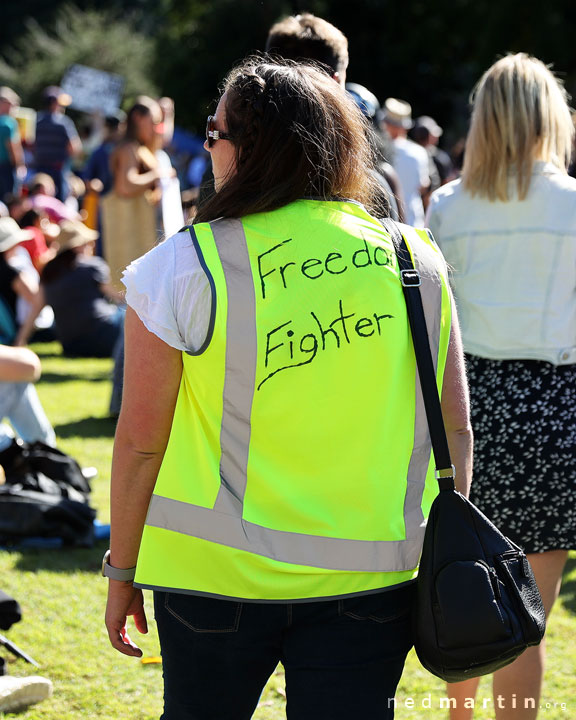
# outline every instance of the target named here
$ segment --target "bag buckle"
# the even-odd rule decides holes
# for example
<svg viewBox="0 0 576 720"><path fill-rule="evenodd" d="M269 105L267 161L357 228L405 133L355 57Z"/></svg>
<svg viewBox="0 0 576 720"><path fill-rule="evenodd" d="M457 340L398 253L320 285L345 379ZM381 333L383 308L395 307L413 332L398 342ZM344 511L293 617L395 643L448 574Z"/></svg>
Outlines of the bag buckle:
<svg viewBox="0 0 576 720"><path fill-rule="evenodd" d="M456 472L453 464L448 468L435 469L435 475L440 491L450 491L455 490L455 480Z"/></svg>
<svg viewBox="0 0 576 720"><path fill-rule="evenodd" d="M456 473L454 465L451 465L450 468L435 469L435 476L436 480L445 479L455 479Z"/></svg>
<svg viewBox="0 0 576 720"><path fill-rule="evenodd" d="M421 278L419 272L415 269L405 269L401 271L401 280L403 287L417 287L421 286Z"/></svg>

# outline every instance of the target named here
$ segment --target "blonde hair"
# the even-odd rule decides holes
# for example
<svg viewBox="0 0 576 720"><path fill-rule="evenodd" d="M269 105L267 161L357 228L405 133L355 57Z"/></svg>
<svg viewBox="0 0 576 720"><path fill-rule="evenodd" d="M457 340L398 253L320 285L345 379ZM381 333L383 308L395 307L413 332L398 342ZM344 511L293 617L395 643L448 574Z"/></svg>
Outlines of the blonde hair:
<svg viewBox="0 0 576 720"><path fill-rule="evenodd" d="M548 161L565 172L570 160L574 130L566 92L562 84L541 60L523 53L506 55L492 65L484 74L472 92L473 113L467 142L462 175L464 187L472 196L477 194L492 200L509 201L509 172L514 172L518 199L525 199L530 186L533 165L536 160Z"/></svg>

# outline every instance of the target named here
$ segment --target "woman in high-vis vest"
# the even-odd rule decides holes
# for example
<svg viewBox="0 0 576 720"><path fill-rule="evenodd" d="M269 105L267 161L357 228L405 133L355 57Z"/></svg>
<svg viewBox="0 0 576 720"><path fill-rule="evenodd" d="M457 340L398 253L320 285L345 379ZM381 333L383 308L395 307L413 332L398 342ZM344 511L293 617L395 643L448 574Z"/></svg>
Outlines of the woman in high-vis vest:
<svg viewBox="0 0 576 720"><path fill-rule="evenodd" d="M425 522L436 489L428 434L397 263L390 236L380 225L364 119L339 85L318 67L256 58L245 61L228 75L215 115L208 119L205 148L211 153L216 192L200 209L193 223L127 268L126 366L123 404L115 440L111 497L111 547L102 568L110 579L106 623L112 645L125 655L142 655L125 630L130 614L139 632L147 631L141 588L152 589L163 658L165 719L250 719L266 681L280 661L285 667L289 718L393 718L395 690L411 643L410 614ZM459 490L467 493L471 472L471 442L462 354L442 256L427 232L401 226L422 278L422 294Z"/></svg>

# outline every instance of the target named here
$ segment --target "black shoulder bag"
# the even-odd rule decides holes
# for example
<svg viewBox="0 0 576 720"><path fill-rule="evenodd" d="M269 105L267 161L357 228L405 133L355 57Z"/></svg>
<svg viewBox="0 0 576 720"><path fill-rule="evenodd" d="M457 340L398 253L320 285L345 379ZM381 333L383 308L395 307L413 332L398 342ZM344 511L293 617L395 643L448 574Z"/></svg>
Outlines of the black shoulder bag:
<svg viewBox="0 0 576 720"><path fill-rule="evenodd" d="M545 632L545 613L531 567L523 551L505 536L468 500L455 490L454 475L445 431L419 286L421 281L403 237L393 222L384 220L385 229L391 234L398 259L430 434L440 492L433 502L427 524L417 583L417 595L413 621L416 652L422 665L433 674L451 683L490 673L512 662L529 646L540 644Z"/></svg>

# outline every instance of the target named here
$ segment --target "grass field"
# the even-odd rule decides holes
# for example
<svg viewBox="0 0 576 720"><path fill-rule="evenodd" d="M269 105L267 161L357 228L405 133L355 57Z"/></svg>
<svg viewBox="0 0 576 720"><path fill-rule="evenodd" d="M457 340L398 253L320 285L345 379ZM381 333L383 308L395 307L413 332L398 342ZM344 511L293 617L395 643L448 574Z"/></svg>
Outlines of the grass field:
<svg viewBox="0 0 576 720"><path fill-rule="evenodd" d="M92 549L0 551L0 586L20 600L25 618L6 634L41 663L40 672L54 682L54 697L18 715L23 720L68 720L83 718L147 720L159 717L162 703L161 665L121 656L109 646L103 623L106 583L99 575L101 558L108 544L104 542ZM93 484L93 503L102 522L108 522L107 502L112 444L115 422L107 417L111 364L109 360L72 360L61 358L58 344L35 346L43 364L43 377L38 387L43 404L55 427L59 447L74 456L85 466L97 466L99 473ZM562 720L576 718L576 554L572 554L567 568L561 597L549 624L549 662L542 700L541 719ZM442 683L422 669L411 653L397 695L397 719L445 720L447 712L439 707L445 694ZM269 682L254 716L255 720L279 720L284 717L284 683L280 667ZM487 720L493 718L488 680L484 679L479 692L476 719ZM154 625L152 621L150 635L137 637L147 659L158 655L158 645ZM9 662L12 675L36 674L34 668L20 660ZM150 615L151 597L146 597ZM221 691L226 692L225 679Z"/></svg>

